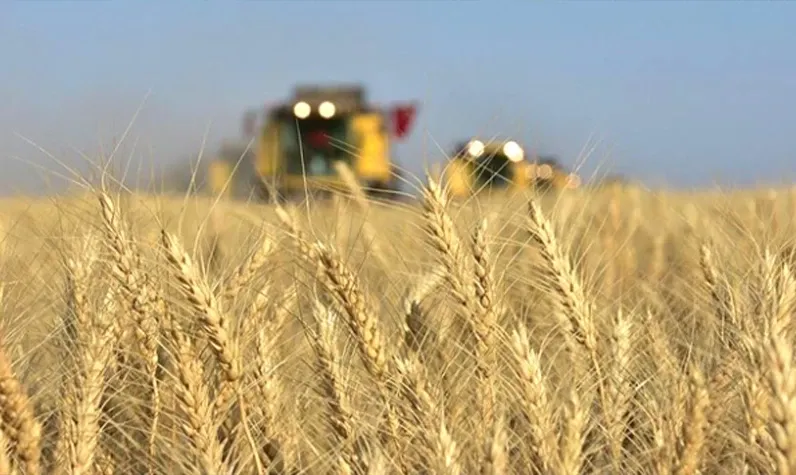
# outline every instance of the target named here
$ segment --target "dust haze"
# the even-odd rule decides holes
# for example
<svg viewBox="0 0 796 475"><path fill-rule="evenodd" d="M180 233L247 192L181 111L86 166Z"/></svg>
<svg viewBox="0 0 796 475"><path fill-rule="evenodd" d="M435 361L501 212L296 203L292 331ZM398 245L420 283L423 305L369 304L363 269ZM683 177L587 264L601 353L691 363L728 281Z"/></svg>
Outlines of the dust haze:
<svg viewBox="0 0 796 475"><path fill-rule="evenodd" d="M165 97L154 92L124 95L98 92L48 104L26 103L7 96L3 102L12 106L0 111L0 152L5 163L4 173L0 174L0 195L43 195L68 191L84 179L97 175L99 164L105 162L118 143L119 147L110 164L113 174L128 186L140 189L166 189L181 185L178 181L190 179L191 164L197 162L205 140L202 163L215 152L222 138L235 137L239 134L240 112L235 110L209 110L205 104L200 112L170 105Z"/></svg>

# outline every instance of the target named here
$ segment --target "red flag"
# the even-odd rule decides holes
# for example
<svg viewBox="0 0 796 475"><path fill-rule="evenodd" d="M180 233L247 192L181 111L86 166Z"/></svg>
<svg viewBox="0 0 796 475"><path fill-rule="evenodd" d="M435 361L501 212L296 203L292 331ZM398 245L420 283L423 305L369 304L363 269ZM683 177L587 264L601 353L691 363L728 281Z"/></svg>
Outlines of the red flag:
<svg viewBox="0 0 796 475"><path fill-rule="evenodd" d="M407 135L413 124L417 111L417 105L413 102L412 104L400 105L394 107L391 112L392 126L392 133L395 138L402 139Z"/></svg>

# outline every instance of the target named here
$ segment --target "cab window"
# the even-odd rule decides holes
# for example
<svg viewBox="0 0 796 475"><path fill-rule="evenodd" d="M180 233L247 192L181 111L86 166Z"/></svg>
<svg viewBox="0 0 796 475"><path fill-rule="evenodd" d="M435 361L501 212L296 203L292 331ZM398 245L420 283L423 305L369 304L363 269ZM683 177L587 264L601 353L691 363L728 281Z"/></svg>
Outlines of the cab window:
<svg viewBox="0 0 796 475"><path fill-rule="evenodd" d="M511 161L502 153L487 154L474 161L473 165L476 185L480 186L503 187L508 186L513 178L512 174L513 170Z"/></svg>
<svg viewBox="0 0 796 475"><path fill-rule="evenodd" d="M328 119L310 117L310 118L297 120L293 118L282 121L280 132L283 156L285 160L285 168L289 174L300 174L305 173L309 176L324 176L336 174L333 164L338 160L350 162L351 155L348 137L349 131L348 120L344 117Z"/></svg>

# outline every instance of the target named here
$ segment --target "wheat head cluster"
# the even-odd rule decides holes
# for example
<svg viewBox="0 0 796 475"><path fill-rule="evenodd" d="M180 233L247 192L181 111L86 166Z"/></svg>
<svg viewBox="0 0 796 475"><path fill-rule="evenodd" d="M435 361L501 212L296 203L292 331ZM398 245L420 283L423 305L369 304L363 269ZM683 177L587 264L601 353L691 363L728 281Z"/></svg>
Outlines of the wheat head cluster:
<svg viewBox="0 0 796 475"><path fill-rule="evenodd" d="M437 474L741 474L796 473L796 375L792 321L796 296L792 243L796 193L791 190L724 194L655 192L631 188L452 200L443 186L427 178L418 203L388 204L367 201L361 194L335 195L330 201L280 205L132 194L99 187L80 197L3 204L0 382L0 474L328 474L432 473Z"/></svg>

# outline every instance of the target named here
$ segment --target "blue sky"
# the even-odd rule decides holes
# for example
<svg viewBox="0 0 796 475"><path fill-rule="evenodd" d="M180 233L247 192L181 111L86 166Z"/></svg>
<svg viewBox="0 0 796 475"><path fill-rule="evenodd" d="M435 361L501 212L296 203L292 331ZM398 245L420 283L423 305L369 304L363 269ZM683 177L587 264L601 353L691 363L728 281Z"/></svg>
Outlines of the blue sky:
<svg viewBox="0 0 796 475"><path fill-rule="evenodd" d="M150 93L118 159L148 171L155 164L173 163L197 152L206 134L209 153L222 137L238 135L243 111L288 97L295 83L357 81L367 85L370 98L381 103L416 99L423 102L411 139L395 147L397 159L413 173L420 173L424 163L440 160L455 142L472 134L514 136L538 152L556 154L571 168L584 160L584 147L597 146L581 165L583 174L617 172L658 186L744 185L793 179L796 156L796 2L457 2L451 1L171 2L93 1L4 2L0 7L0 104L0 156L5 168L0 177L0 192L41 190L35 166L58 167L39 150L19 138L20 134L47 149L70 167L82 164L78 150L94 156L123 132L139 104Z"/></svg>

